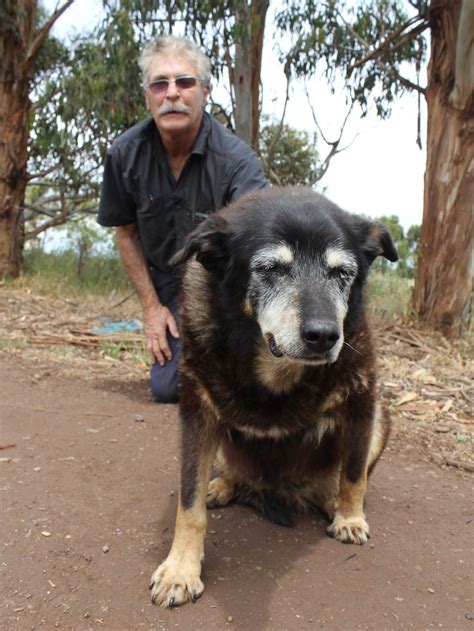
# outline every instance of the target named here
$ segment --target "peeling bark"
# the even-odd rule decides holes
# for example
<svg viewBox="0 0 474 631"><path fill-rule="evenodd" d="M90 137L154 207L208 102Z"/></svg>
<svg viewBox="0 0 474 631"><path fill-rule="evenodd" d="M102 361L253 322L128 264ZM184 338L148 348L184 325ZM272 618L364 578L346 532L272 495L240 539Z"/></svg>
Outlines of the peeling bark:
<svg viewBox="0 0 474 631"><path fill-rule="evenodd" d="M2 61L0 68L0 276L17 277L20 271L23 240L23 219L22 208L27 180L27 171L28 122L31 105L29 98L29 76L27 66L28 45L31 41L36 10L36 0L8 0L4 10L6 18L0 28L0 57Z"/></svg>
<svg viewBox="0 0 474 631"><path fill-rule="evenodd" d="M469 20L460 21L462 0L453 0L447 3L442 0L433 0L431 10L431 57L428 72L427 104L428 108L427 163L425 175L424 208L421 236L421 253L417 271L414 298L415 309L422 319L450 335L461 335L469 321L472 302L474 226L474 113L473 74L469 59L473 56L465 45L465 37L473 50L472 35L474 31L474 11L470 12ZM465 0L467 6L472 0Z"/></svg>
<svg viewBox="0 0 474 631"><path fill-rule="evenodd" d="M29 120L31 111L31 102L29 98L30 83L33 76L35 59L56 20L64 13L74 0L65 0L64 4L55 11L41 29L35 35L34 30L37 8L37 0L3 0L2 17L0 21L0 213L0 277L17 277L21 269L24 238L24 226L23 209L27 178Z"/></svg>
<svg viewBox="0 0 474 631"><path fill-rule="evenodd" d="M266 14L269 6L269 0L251 0L249 4L247 0L241 0L240 6L236 13L235 55L233 72L235 100L235 109L234 114L236 135L254 148L258 148L258 139L260 112L260 78Z"/></svg>

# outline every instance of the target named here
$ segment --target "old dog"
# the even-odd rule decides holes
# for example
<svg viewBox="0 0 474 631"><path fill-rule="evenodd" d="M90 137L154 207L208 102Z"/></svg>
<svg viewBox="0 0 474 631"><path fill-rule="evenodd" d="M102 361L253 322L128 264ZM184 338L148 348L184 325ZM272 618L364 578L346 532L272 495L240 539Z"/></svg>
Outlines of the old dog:
<svg viewBox="0 0 474 631"><path fill-rule="evenodd" d="M181 435L181 481L174 540L168 557L154 572L150 585L152 601L170 607L197 600L204 588L200 577L206 527L206 506L223 506L233 501L253 505L270 520L289 527L295 512L320 507L331 520L326 532L341 542L363 544L370 534L363 508L367 479L385 445L389 431L389 416L377 400L373 345L364 305L364 286L370 265L378 255L396 262L398 255L386 226L345 212L318 193L302 188L274 188L250 194L200 224L171 262L176 265L187 262L182 282Z"/></svg>

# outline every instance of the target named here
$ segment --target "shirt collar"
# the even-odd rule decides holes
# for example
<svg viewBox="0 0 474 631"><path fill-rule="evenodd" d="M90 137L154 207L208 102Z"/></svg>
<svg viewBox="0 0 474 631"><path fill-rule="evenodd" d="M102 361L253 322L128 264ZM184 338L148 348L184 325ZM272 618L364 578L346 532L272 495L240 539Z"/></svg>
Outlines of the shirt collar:
<svg viewBox="0 0 474 631"><path fill-rule="evenodd" d="M206 112L204 112L199 131L194 144L191 150L191 155L203 155L206 153L211 126L210 115ZM160 134L152 117L149 120L154 140L158 142L161 152L165 151L162 143Z"/></svg>
<svg viewBox="0 0 474 631"><path fill-rule="evenodd" d="M207 149L208 141L210 130L211 125L210 121L210 117L208 113L204 112L200 128L196 139L193 147L190 154L204 155Z"/></svg>

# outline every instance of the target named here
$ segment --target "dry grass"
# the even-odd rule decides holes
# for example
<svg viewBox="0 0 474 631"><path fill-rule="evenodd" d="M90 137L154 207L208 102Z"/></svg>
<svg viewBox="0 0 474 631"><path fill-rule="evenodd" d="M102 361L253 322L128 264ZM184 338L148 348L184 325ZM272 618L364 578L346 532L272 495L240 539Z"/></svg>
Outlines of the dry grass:
<svg viewBox="0 0 474 631"><path fill-rule="evenodd" d="M474 421L473 417L474 361L472 338L449 342L439 334L402 319L390 320L385 319L376 325L380 361L380 385L383 397L392 411L394 425L390 448L406 452L416 452L416 457L430 459L443 466L456 466L463 472L474 469ZM132 379L147 379L148 362L141 335L125 333L111 336L95 335L90 332L100 316L108 316L114 320L141 318L141 309L134 295L111 293L104 297L82 292L76 296L72 291L67 296L53 289L38 286L24 279L0 288L0 348L5 352L26 354L30 358L49 362L52 371L88 380L109 377L125 383Z"/></svg>

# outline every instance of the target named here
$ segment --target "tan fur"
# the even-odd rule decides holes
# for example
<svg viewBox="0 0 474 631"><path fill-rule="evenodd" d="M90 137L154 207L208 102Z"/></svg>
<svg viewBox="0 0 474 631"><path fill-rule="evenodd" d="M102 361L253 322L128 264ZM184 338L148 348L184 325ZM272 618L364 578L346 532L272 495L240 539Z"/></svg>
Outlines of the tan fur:
<svg viewBox="0 0 474 631"><path fill-rule="evenodd" d="M374 416L373 428L372 433L370 447L369 446L368 465L369 467L377 460L383 450L385 439L382 428L381 421L381 416L382 412L379 404L377 403Z"/></svg>
<svg viewBox="0 0 474 631"><path fill-rule="evenodd" d="M264 386L276 394L288 393L300 380L304 369L304 365L281 358L276 358L270 353L266 344L261 343L258 348L256 358L256 373L259 380Z"/></svg>
<svg viewBox="0 0 474 631"><path fill-rule="evenodd" d="M369 527L363 515L348 518L344 517L336 511L332 524L326 529L329 535L344 543L352 543L361 545L366 542L369 537Z"/></svg>
<svg viewBox="0 0 474 631"><path fill-rule="evenodd" d="M182 290L186 305L186 310L192 313L193 330L199 333L202 340L210 338L215 334L217 327L210 316L209 305L210 294L208 284L208 271L194 259L189 264L188 272L184 278Z"/></svg>
<svg viewBox="0 0 474 631"><path fill-rule="evenodd" d="M286 244L282 244L276 248L275 253L276 257L280 260L287 263L292 263L294 258L291 250Z"/></svg>
<svg viewBox="0 0 474 631"><path fill-rule="evenodd" d="M344 475L341 475L339 493L336 503L336 512L332 523L327 529L328 534L345 543L351 543L362 544L366 542L369 537L369 527L365 519L363 507L366 490L367 478L366 476L361 477L357 482L353 483L346 479Z"/></svg>
<svg viewBox="0 0 474 631"><path fill-rule="evenodd" d="M214 403L209 393L205 387L196 376L193 371L188 369L185 364L181 368L181 374L194 383L195 389L201 403L204 412L209 414L212 420L212 423L219 420L220 416L220 412Z"/></svg>
<svg viewBox="0 0 474 631"><path fill-rule="evenodd" d="M233 499L235 491L235 484L229 479L221 477L217 477L210 481L206 498L206 502L208 506L225 506Z"/></svg>
<svg viewBox="0 0 474 631"><path fill-rule="evenodd" d="M340 389L333 392L325 399L320 408L320 412L324 413L331 410L335 408L345 401L348 395L347 390Z"/></svg>
<svg viewBox="0 0 474 631"><path fill-rule="evenodd" d="M354 374L352 382L353 386L353 391L359 393L363 392L369 388L369 376L361 372L359 372Z"/></svg>
<svg viewBox="0 0 474 631"><path fill-rule="evenodd" d="M279 439L289 435L289 431L284 429L277 426L272 426L268 428L264 429L260 429L252 426L240 425L238 430L250 437L259 438L268 438Z"/></svg>
<svg viewBox="0 0 474 631"><path fill-rule="evenodd" d="M253 317L254 313L250 299L248 295L246 295L242 305L242 310L244 314L248 317Z"/></svg>
<svg viewBox="0 0 474 631"><path fill-rule="evenodd" d="M198 395L203 406L217 421L221 417L218 409L215 405L211 397L205 387L196 379L195 381Z"/></svg>
<svg viewBox="0 0 474 631"><path fill-rule="evenodd" d="M201 563L204 557L204 540L207 523L206 498L212 465L216 456L217 443L211 443L200 460L197 475L196 495L192 506L186 510L182 506L181 497L179 501L173 543L168 557L153 573L151 581L151 595L153 603L158 603L165 607L179 605L198 598L202 593L204 586L200 579Z"/></svg>
<svg viewBox="0 0 474 631"><path fill-rule="evenodd" d="M338 422L335 418L328 416L323 416L319 418L319 419L313 430L305 435L305 440L309 441L313 444L315 448L319 446L324 436L328 432L332 432L336 431L337 426Z"/></svg>
<svg viewBox="0 0 474 631"><path fill-rule="evenodd" d="M204 554L204 538L207 522L206 513L196 505L191 510L185 511L179 505L176 523L175 535L171 550L167 558L155 571L152 576L152 601L166 607L184 603L199 596L202 592L204 587L200 578L201 564Z"/></svg>
<svg viewBox="0 0 474 631"><path fill-rule="evenodd" d="M334 516L338 492L339 490L340 466L335 466L330 470L321 474L306 484L300 485L296 493L292 494L291 498L296 501L300 509L304 511L311 510L316 506L325 512L331 518Z"/></svg>
<svg viewBox="0 0 474 631"><path fill-rule="evenodd" d="M345 517L358 516L363 515L363 506L366 490L366 476L361 477L357 482L353 483L349 481L342 475L341 477L338 500L338 512Z"/></svg>

